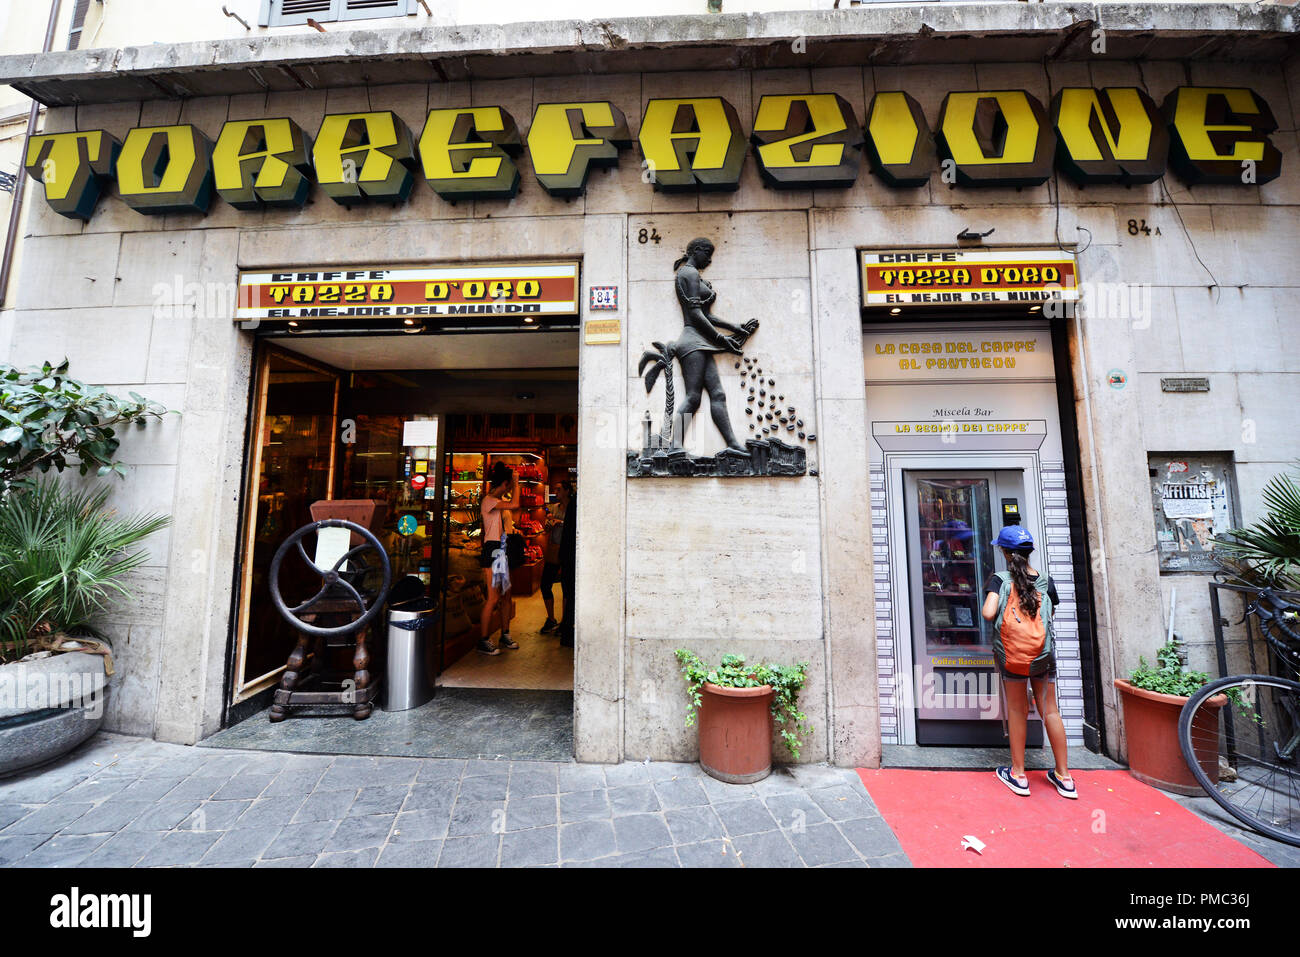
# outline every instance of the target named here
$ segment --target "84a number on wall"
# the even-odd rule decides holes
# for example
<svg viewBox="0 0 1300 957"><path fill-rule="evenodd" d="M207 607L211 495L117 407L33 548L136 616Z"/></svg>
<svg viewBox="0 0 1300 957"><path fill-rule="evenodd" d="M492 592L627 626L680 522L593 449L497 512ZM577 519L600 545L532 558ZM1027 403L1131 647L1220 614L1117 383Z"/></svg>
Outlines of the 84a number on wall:
<svg viewBox="0 0 1300 957"><path fill-rule="evenodd" d="M1127 228L1129 235L1136 236L1140 235L1147 236L1159 236L1162 234L1158 226L1153 229L1148 225L1145 219L1129 219L1127 222Z"/></svg>

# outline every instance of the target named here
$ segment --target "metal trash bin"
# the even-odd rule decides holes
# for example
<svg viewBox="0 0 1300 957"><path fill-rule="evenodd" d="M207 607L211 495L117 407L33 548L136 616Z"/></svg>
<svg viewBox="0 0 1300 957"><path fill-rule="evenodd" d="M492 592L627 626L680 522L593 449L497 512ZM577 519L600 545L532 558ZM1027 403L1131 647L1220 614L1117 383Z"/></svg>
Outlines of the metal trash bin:
<svg viewBox="0 0 1300 957"><path fill-rule="evenodd" d="M381 706L385 712L408 710L427 703L433 697L433 687L427 664L429 632L437 623L440 615L437 602L427 597L391 604L388 617L386 678L381 694Z"/></svg>

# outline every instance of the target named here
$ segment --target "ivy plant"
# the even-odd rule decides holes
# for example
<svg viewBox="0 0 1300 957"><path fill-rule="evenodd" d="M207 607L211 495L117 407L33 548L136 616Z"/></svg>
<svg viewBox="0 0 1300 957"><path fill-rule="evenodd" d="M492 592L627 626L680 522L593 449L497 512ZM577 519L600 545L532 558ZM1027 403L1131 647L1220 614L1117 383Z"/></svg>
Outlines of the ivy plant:
<svg viewBox="0 0 1300 957"><path fill-rule="evenodd" d="M704 683L731 688L772 687L774 692L771 709L775 724L793 760L799 758L802 741L814 730L807 722L807 717L798 707L798 696L807 679L808 662L801 662L791 667L767 664L747 665L744 656L732 654L722 656L718 668L712 668L690 650L676 649L675 654L687 683L688 706L685 724L688 728L694 725L702 698L701 689Z"/></svg>
<svg viewBox="0 0 1300 957"><path fill-rule="evenodd" d="M1128 682L1134 687L1149 691L1189 698L1210 680L1207 673L1185 669L1182 664L1179 648L1180 641L1176 636L1156 651L1157 667L1150 666L1143 657L1139 657L1139 666L1133 672ZM1239 689L1233 688L1223 692L1243 717L1258 721L1260 717L1242 696Z"/></svg>
<svg viewBox="0 0 1300 957"><path fill-rule="evenodd" d="M0 363L0 493L17 483L28 484L35 472L46 473L52 468L59 472L74 464L83 476L94 468L100 477L113 472L125 477L127 468L115 459L120 442L119 429L132 423L142 427L151 418L160 418L169 411L162 405L130 391L127 400L68 376L69 363L66 359L56 367L49 362L24 370Z"/></svg>
<svg viewBox="0 0 1300 957"><path fill-rule="evenodd" d="M1176 696L1189 697L1208 681L1208 675L1204 672L1185 670L1180 657L1177 640L1170 640L1156 651L1157 666L1152 668L1143 657L1139 657L1139 665L1133 672L1129 680L1130 684L1139 689Z"/></svg>

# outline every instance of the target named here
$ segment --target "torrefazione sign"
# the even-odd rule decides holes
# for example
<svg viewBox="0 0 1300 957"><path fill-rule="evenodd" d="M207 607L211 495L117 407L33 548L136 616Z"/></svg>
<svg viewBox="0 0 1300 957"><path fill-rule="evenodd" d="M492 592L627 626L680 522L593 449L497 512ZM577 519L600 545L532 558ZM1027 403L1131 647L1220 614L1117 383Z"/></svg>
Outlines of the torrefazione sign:
<svg viewBox="0 0 1300 957"><path fill-rule="evenodd" d="M193 124L133 128L120 141L102 128L31 136L23 166L44 188L46 202L61 215L88 221L105 187L115 180L120 200L141 214L206 213L215 195L240 210L303 206L315 186L338 204L403 203L421 175L442 200L513 199L520 187L519 156L527 149L537 181L550 196L569 197L584 193L592 169L619 165L621 153L639 144L645 178L658 191L736 190L751 148L765 185L775 189L843 189L854 185L864 157L875 175L892 188L920 188L940 169L947 183L962 187L1042 185L1057 167L1080 184L1153 182L1171 166L1189 184L1249 185L1266 184L1280 174L1281 153L1269 138L1278 125L1267 103L1251 89L1186 86L1171 91L1160 107L1138 87L1063 87L1047 106L1024 89L947 92L932 129L915 98L900 90L874 93L861 124L848 100L834 93L768 94L759 98L748 136L733 104L718 96L649 99L634 138L624 112L607 100L538 104L525 137L510 114L497 105L430 109L419 137L391 110L326 114L313 138L288 117L228 120L211 140Z"/></svg>

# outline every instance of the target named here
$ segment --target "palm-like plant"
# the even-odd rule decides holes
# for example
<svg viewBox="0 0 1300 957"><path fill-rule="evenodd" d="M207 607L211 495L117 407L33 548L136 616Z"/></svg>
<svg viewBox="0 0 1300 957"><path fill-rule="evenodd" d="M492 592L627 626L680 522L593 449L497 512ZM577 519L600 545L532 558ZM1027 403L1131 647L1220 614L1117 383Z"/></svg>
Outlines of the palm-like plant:
<svg viewBox="0 0 1300 957"><path fill-rule="evenodd" d="M638 365L638 375L644 375L647 394L651 392L660 374L664 374L665 384L665 411L663 425L660 434L665 445L671 444L672 435L672 418L675 401L672 365L674 357L672 343L652 342L653 350L644 351Z"/></svg>
<svg viewBox="0 0 1300 957"><path fill-rule="evenodd" d="M121 516L105 505L110 490L106 487L93 491L75 491L50 478L8 493L0 502L0 662L23 657L37 639L75 631L96 634L90 619L113 600L132 598L122 579L146 560L146 553L129 549L170 522L168 516L152 515Z"/></svg>
<svg viewBox="0 0 1300 957"><path fill-rule="evenodd" d="M1246 528L1234 528L1214 537L1215 553L1220 556L1220 563L1243 582L1254 587L1270 587L1290 591L1300 591L1300 485L1288 474L1282 473L1273 477L1265 486L1261 495L1267 513L1261 520Z"/></svg>

